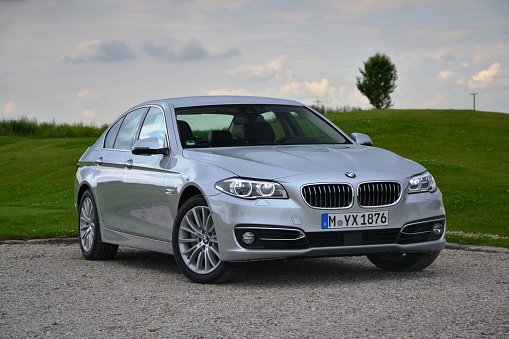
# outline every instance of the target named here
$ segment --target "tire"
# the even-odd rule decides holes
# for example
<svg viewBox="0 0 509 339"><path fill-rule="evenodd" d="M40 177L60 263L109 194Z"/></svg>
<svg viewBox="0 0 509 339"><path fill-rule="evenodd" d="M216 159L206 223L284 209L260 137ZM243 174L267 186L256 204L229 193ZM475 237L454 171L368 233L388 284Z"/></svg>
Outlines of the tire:
<svg viewBox="0 0 509 339"><path fill-rule="evenodd" d="M114 258L118 249L118 245L109 244L102 241L98 215L95 200L90 190L85 191L80 200L78 211L79 220L78 221L79 241L82 254L87 260L109 260Z"/></svg>
<svg viewBox="0 0 509 339"><path fill-rule="evenodd" d="M416 253L406 253L400 252L384 253L368 254L367 257L374 265L383 270L399 272L406 272L419 271L424 269L431 265L437 258L441 251L434 251L436 252Z"/></svg>
<svg viewBox="0 0 509 339"><path fill-rule="evenodd" d="M215 228L212 217L212 212L208 206L205 198L201 195L197 195L186 201L178 211L172 233L172 243L175 260L182 273L190 280L197 283L223 283L230 282L239 278L246 272L247 268L246 264L236 263L230 263L221 261L220 256L219 245Z"/></svg>

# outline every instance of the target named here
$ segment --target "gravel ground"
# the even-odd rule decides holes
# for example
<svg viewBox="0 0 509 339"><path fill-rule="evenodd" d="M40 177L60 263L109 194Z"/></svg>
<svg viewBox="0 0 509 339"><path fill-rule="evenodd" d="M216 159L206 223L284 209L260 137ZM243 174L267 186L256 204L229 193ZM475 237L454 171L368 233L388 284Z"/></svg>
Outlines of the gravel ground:
<svg viewBox="0 0 509 339"><path fill-rule="evenodd" d="M247 275L236 283L220 285L200 285L189 282L178 270L172 256L121 247L115 261L97 262L82 260L78 243L64 244L0 244L0 338L104 338L108 337L149 338L169 337L196 338L219 337L264 338L325 338L352 337L381 338L509 338L509 254L505 252L473 251L446 249L432 266L422 272L406 273L388 273L377 269L363 257L332 258L260 262L252 264Z"/></svg>

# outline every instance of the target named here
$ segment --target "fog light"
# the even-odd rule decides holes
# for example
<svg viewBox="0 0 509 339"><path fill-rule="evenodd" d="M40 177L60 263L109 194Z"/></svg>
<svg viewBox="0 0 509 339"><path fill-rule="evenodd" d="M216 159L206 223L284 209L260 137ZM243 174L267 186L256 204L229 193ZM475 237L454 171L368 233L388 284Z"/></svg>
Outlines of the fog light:
<svg viewBox="0 0 509 339"><path fill-rule="evenodd" d="M245 245L252 245L255 241L256 238L254 233L249 231L247 231L242 234L242 240Z"/></svg>
<svg viewBox="0 0 509 339"><path fill-rule="evenodd" d="M439 236L443 234L444 228L443 224L439 223L435 223L433 226L432 230L434 235L437 236Z"/></svg>

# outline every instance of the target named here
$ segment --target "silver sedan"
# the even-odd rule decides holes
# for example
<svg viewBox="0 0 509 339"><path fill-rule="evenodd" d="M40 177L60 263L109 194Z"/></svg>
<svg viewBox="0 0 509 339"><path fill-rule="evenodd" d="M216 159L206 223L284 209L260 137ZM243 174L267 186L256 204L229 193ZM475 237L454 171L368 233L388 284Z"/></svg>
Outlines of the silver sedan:
<svg viewBox="0 0 509 339"><path fill-rule="evenodd" d="M123 113L83 155L78 163L75 184L75 194L81 251L86 259L103 260L114 258L119 245L173 254L182 273L192 281L200 283L219 283L234 280L243 274L249 261L296 257L366 255L373 264L384 270L409 271L421 270L433 263L445 245L446 218L441 195L431 174L421 165L375 146L367 135L356 133L349 136L313 109L295 101L269 98L233 96L207 96L158 100L142 103Z"/></svg>

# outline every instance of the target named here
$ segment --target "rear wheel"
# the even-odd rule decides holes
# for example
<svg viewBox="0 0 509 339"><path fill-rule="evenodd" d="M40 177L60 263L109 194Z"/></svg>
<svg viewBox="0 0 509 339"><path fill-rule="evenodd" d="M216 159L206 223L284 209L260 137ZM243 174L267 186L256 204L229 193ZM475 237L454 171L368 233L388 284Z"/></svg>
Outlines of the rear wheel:
<svg viewBox="0 0 509 339"><path fill-rule="evenodd" d="M80 200L78 211L79 217L78 225L79 229L79 241L82 254L86 259L93 260L108 260L114 258L119 246L102 242L97 210L94 198L90 190L85 191Z"/></svg>
<svg viewBox="0 0 509 339"><path fill-rule="evenodd" d="M396 252L384 253L368 254L367 257L371 262L382 270L406 272L423 270L433 263L439 255L440 251L434 251L436 252L416 253L410 253Z"/></svg>
<svg viewBox="0 0 509 339"><path fill-rule="evenodd" d="M212 212L208 206L204 197L200 195L191 198L182 205L177 214L173 230L173 238L172 242L175 259L178 266L185 276L194 282L201 283L223 283L235 280L244 274L247 268L244 264L229 263L221 261L219 251L219 245L215 227L212 216Z"/></svg>

